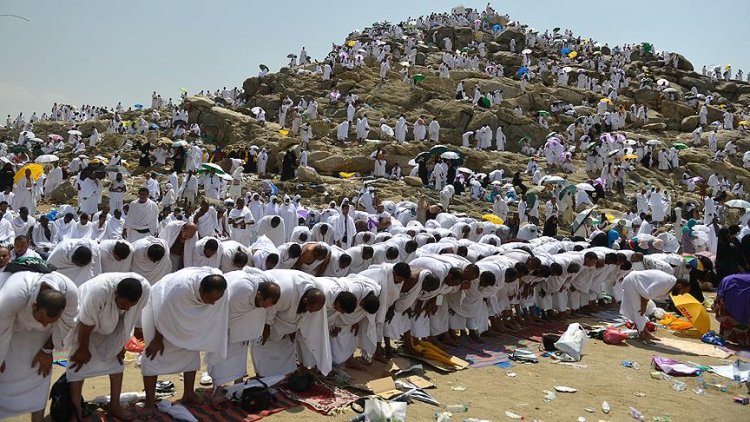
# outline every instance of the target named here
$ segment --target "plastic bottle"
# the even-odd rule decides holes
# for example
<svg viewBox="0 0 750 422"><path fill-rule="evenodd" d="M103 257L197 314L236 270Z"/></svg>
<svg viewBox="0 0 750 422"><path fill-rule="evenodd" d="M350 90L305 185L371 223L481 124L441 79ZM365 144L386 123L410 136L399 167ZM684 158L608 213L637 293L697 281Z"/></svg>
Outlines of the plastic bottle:
<svg viewBox="0 0 750 422"><path fill-rule="evenodd" d="M677 380L674 380L672 386L673 390L678 391L682 391L686 390L687 386L685 383Z"/></svg>
<svg viewBox="0 0 750 422"><path fill-rule="evenodd" d="M468 406L462 404L459 404L455 405L450 405L446 407L447 411L454 414L459 413L464 413L468 412Z"/></svg>
<svg viewBox="0 0 750 422"><path fill-rule="evenodd" d="M739 387L741 383L741 373L740 366L741 362L738 358L733 365L733 383L734 381L736 387Z"/></svg>
<svg viewBox="0 0 750 422"><path fill-rule="evenodd" d="M645 418L641 412L637 409L633 407L630 407L630 411L631 417L635 419L640 421L644 421L646 419Z"/></svg>
<svg viewBox="0 0 750 422"><path fill-rule="evenodd" d="M607 401L604 401L602 404L602 410L605 414L609 414L610 411L610 407Z"/></svg>

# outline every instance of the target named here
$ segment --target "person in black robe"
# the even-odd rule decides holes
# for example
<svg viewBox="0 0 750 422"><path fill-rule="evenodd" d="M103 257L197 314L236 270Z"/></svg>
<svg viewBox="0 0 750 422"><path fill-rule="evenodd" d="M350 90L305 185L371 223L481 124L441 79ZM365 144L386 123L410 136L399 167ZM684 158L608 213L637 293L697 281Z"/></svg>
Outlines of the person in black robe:
<svg viewBox="0 0 750 422"><path fill-rule="evenodd" d="M0 172L0 191L4 192L9 189L12 189L14 182L14 172L11 164L7 162Z"/></svg>
<svg viewBox="0 0 750 422"><path fill-rule="evenodd" d="M297 159L296 155L293 150L289 149L285 154L283 158L282 165L281 179L282 181L294 179L295 175L295 171L297 164Z"/></svg>
<svg viewBox="0 0 750 422"><path fill-rule="evenodd" d="M418 175L419 177L422 181L423 185L428 185L428 171L426 162L424 160L420 160L418 163Z"/></svg>
<svg viewBox="0 0 750 422"><path fill-rule="evenodd" d="M139 167L151 167L151 157L150 153L152 149L150 143L145 143L137 148L140 150Z"/></svg>
<svg viewBox="0 0 750 422"><path fill-rule="evenodd" d="M184 147L180 147L174 148L175 150L173 157L174 161L174 170L180 175L183 171L185 161L186 153Z"/></svg>
<svg viewBox="0 0 750 422"><path fill-rule="evenodd" d="M544 236L553 237L557 236L558 224L558 217L554 215L549 218L545 222L542 235Z"/></svg>
<svg viewBox="0 0 750 422"><path fill-rule="evenodd" d="M453 184L454 181L456 177L456 166L454 161L449 161L449 166L447 172L447 184Z"/></svg>

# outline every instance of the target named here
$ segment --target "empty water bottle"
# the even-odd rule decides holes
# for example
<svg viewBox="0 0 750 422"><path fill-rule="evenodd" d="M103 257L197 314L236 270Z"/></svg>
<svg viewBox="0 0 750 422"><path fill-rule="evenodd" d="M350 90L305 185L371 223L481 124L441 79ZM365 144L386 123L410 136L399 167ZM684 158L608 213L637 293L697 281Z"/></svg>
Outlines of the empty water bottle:
<svg viewBox="0 0 750 422"><path fill-rule="evenodd" d="M446 410L451 413L464 413L468 412L468 406L460 404L456 404L458 405L450 405L446 407Z"/></svg>
<svg viewBox="0 0 750 422"><path fill-rule="evenodd" d="M644 421L646 419L645 418L641 412L637 409L633 407L630 407L630 411L631 417L635 419L640 421Z"/></svg>
<svg viewBox="0 0 750 422"><path fill-rule="evenodd" d="M672 386L673 390L678 391L682 391L686 390L687 386L685 383L677 380L674 380Z"/></svg>
<svg viewBox="0 0 750 422"><path fill-rule="evenodd" d="M733 375L733 381L736 385L737 386L742 383L741 376L741 372L740 368L741 360L737 359L734 364L732 369Z"/></svg>

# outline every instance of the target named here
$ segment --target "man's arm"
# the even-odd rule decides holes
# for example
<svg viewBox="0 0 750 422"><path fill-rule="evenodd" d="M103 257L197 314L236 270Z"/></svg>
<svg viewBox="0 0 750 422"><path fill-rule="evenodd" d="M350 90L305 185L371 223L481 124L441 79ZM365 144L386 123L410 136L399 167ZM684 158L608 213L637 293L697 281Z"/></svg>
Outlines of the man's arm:
<svg viewBox="0 0 750 422"><path fill-rule="evenodd" d="M70 358L72 363L71 368L77 372L86 364L91 360L91 354L89 348L89 344L90 336L93 331L94 327L93 325L87 325L80 322L78 324L78 348Z"/></svg>

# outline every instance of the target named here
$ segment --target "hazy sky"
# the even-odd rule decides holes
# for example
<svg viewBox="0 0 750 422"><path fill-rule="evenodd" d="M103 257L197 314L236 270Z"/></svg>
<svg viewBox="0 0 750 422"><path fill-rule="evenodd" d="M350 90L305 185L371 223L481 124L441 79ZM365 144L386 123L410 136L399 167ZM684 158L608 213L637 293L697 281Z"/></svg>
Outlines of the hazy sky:
<svg viewBox="0 0 750 422"><path fill-rule="evenodd" d="M53 102L112 106L120 101L126 106L139 102L149 105L151 91L156 90L166 97L177 97L181 86L194 93L202 89L240 86L247 77L256 75L261 62L275 70L287 63L287 53L298 53L304 44L314 59L326 55L333 42L340 43L351 30L384 20L397 22L411 16L450 10L458 2L438 0L425 1L383 0L368 2L332 0L317 1L195 0L132 0L124 2L93 0L54 1L50 0L0 0L0 13L21 15L32 21L0 17L0 117L11 115L48 112ZM492 2L495 9L541 31L559 26L612 45L648 41L660 49L682 52L699 69L702 64L733 64L734 69L750 70L748 51L750 0L629 0L609 2L582 0L567 2L556 0ZM464 2L467 7L485 7L485 1Z"/></svg>

